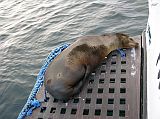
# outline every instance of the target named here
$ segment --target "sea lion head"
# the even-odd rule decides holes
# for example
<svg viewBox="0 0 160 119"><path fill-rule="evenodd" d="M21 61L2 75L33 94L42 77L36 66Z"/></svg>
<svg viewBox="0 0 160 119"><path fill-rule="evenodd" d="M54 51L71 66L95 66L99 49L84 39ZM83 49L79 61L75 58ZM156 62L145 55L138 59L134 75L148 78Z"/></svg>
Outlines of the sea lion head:
<svg viewBox="0 0 160 119"><path fill-rule="evenodd" d="M118 38L120 47L125 48L134 48L138 47L138 43L128 36L128 35L120 33L116 33L116 35Z"/></svg>

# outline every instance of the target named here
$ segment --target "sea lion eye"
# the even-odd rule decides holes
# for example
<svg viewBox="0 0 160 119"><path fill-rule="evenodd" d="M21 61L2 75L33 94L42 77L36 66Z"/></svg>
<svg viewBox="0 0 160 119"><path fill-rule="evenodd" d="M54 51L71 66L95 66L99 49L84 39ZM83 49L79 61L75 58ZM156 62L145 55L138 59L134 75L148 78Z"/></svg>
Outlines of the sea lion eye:
<svg viewBox="0 0 160 119"><path fill-rule="evenodd" d="M128 38L132 41L134 40L132 38Z"/></svg>

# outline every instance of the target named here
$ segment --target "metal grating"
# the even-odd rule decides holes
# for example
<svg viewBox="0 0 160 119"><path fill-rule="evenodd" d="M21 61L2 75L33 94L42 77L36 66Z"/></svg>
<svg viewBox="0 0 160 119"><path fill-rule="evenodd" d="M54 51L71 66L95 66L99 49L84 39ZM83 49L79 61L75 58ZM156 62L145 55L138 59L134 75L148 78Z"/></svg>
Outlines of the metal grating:
<svg viewBox="0 0 160 119"><path fill-rule="evenodd" d="M140 119L140 75L141 53L141 48L135 49L137 50L129 49L123 51L126 52L126 57L121 58L119 53L117 51L113 51L97 68L94 72L92 72L87 82L82 91L78 96L71 100L67 103L58 101L59 100L53 99L48 93L49 101L44 103L43 103L41 108L35 110L31 116L26 118L43 119L98 119L96 118L105 119ZM43 96L43 86L36 97L40 100ZM139 39L138 43L139 42L141 44Z"/></svg>

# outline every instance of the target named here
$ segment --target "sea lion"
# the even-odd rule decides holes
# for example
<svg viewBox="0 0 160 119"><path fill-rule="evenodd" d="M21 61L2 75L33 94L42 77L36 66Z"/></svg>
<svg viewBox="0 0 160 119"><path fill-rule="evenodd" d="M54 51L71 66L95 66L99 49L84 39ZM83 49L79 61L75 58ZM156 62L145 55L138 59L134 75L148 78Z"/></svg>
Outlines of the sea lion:
<svg viewBox="0 0 160 119"><path fill-rule="evenodd" d="M44 84L46 89L50 94L52 96L57 99L67 101L72 98L81 91L82 88L85 82L87 77L101 62L110 52L119 48L129 48L138 47L138 43L136 42L131 38L127 35L120 33L117 33L113 34L106 34L98 36L89 36L81 37L75 42L66 49L51 62L46 71L44 76L45 80Z"/></svg>

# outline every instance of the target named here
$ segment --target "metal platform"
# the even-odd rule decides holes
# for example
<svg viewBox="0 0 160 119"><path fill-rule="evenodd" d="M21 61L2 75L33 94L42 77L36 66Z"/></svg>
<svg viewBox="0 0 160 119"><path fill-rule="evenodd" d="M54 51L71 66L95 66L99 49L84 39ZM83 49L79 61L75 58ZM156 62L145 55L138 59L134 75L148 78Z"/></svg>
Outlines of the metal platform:
<svg viewBox="0 0 160 119"><path fill-rule="evenodd" d="M78 96L71 100L67 103L58 101L59 100L53 99L47 92L47 97L49 97L49 102L42 103L42 107L35 110L31 116L26 118L31 119L87 119L140 119L140 112L141 108L140 101L141 97L140 96L140 86L141 64L141 41L140 39L136 41L138 41L140 45L139 49L133 50L135 49L128 49L123 51L126 52L126 57L122 58L121 57L118 51L112 52L90 76L87 82L82 91ZM43 86L36 97L41 100L44 95Z"/></svg>

